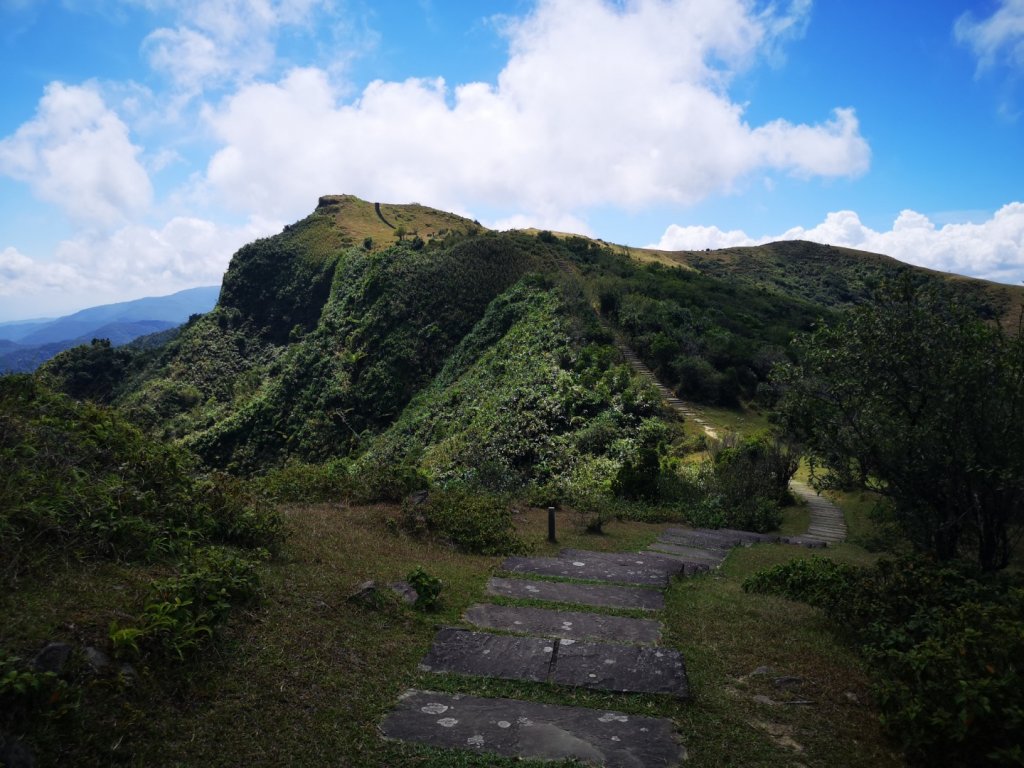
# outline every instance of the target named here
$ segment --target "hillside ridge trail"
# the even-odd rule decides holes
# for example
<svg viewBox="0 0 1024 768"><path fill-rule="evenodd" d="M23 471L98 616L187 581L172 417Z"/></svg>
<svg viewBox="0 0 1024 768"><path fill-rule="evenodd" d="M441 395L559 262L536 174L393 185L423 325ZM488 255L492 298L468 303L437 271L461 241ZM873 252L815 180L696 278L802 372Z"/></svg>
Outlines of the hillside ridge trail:
<svg viewBox="0 0 1024 768"><path fill-rule="evenodd" d="M790 482L790 491L809 507L810 517L808 529L800 538L809 541L818 541L828 545L840 543L846 539L848 533L844 516L841 509L803 482L794 480ZM670 389L659 381L653 372L637 355L632 349L616 336L616 344L624 358L638 374L653 384L670 407L684 417L699 425L710 439L719 440L719 433L693 406L680 398Z"/></svg>

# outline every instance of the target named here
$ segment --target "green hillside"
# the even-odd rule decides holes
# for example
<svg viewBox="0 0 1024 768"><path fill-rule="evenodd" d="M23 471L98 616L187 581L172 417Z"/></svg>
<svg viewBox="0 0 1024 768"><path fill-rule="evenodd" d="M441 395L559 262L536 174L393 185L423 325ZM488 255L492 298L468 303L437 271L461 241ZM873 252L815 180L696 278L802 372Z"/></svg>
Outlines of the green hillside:
<svg viewBox="0 0 1024 768"><path fill-rule="evenodd" d="M746 282L830 306L845 306L867 300L883 281L892 281L902 274L912 274L923 280L935 280L946 284L977 308L981 315L1015 324L1024 305L1024 290L1018 287L914 267L887 256L858 250L803 241L781 241L760 246L728 248L711 251L684 251L667 254L675 263L696 269L705 274Z"/></svg>
<svg viewBox="0 0 1024 768"><path fill-rule="evenodd" d="M351 196L324 196L314 213L276 235L244 246L231 261L215 311L194 320L160 350L118 357L113 402L153 436L182 442L208 465L251 474L294 460L316 463L331 458L368 456L414 465L432 477L458 477L460 463L501 468L513 485L547 481L572 464L577 437L601 424L623 427L631 414L614 400L638 385L614 348L616 340L631 346L662 380L689 401L733 407L759 401L771 365L786 357L789 339L846 304L863 300L883 281L909 269L925 281L945 279L880 256L798 242L706 253L649 255L589 239L546 232L490 232L465 219L418 205L372 204ZM1022 292L964 279L951 283L987 317L1005 316ZM76 378L76 367L60 362L50 367L62 382ZM498 449L510 424L525 444ZM633 415L640 419L655 415L651 408Z"/></svg>

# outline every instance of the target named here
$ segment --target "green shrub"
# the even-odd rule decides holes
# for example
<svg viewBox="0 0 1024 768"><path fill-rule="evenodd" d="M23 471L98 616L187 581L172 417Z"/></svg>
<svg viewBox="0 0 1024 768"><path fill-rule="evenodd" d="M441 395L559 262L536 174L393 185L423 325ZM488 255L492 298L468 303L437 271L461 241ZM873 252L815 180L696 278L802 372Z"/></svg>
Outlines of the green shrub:
<svg viewBox="0 0 1024 768"><path fill-rule="evenodd" d="M349 463L347 459L334 459L318 464L292 459L282 466L270 469L263 475L255 479L254 484L263 493L278 503L313 503L337 501L350 495L354 485L349 474Z"/></svg>
<svg viewBox="0 0 1024 768"><path fill-rule="evenodd" d="M39 672L33 669L20 658L0 649L0 734L18 730L29 720L40 716L51 717L60 716L75 706L74 693L68 684L52 672Z"/></svg>
<svg viewBox="0 0 1024 768"><path fill-rule="evenodd" d="M48 389L43 383L26 376L0 377L0 464L6 469L0 476L0 575L9 576L55 556L104 557L125 561L163 558L188 549L195 543L217 542L274 549L283 532L278 514L237 480L219 474L196 480L194 457L178 447L158 443L142 433L112 409L87 402L80 403Z"/></svg>
<svg viewBox="0 0 1024 768"><path fill-rule="evenodd" d="M462 552L485 555L517 554L525 551L525 545L515 534L509 505L504 498L466 487L433 490L425 502L417 505L407 502L403 505L402 524L407 531L416 534L424 533L448 541Z"/></svg>
<svg viewBox="0 0 1024 768"><path fill-rule="evenodd" d="M400 502L410 494L428 488L429 480L418 467L409 463L391 464L362 462L358 473L352 478L351 499L358 503L389 502Z"/></svg>
<svg viewBox="0 0 1024 768"><path fill-rule="evenodd" d="M434 610L438 607L443 584L441 580L425 571L422 566L418 566L407 575L407 580L417 594L414 606L421 610L429 611Z"/></svg>
<svg viewBox="0 0 1024 768"><path fill-rule="evenodd" d="M789 448L765 433L741 440L731 436L713 446L710 459L703 463L698 474L697 483L703 493L703 498L688 510L687 516L692 525L715 528L724 527L761 532L776 530L782 521L781 505L790 502L788 484L797 467L798 459Z"/></svg>
<svg viewBox="0 0 1024 768"><path fill-rule="evenodd" d="M1024 578L983 576L961 563L941 566L929 560L909 557L882 561L870 569L857 569L816 558L795 561L754 575L744 582L744 590L785 595L824 607L841 632L857 645L873 673L873 687L883 722L913 765L1021 765L1024 749Z"/></svg>
<svg viewBox="0 0 1024 768"><path fill-rule="evenodd" d="M206 526L204 531L210 540L249 549L263 549L276 555L286 536L283 519L275 507L264 497L255 492L248 482L222 472L212 472L196 485L203 500Z"/></svg>
<svg viewBox="0 0 1024 768"><path fill-rule="evenodd" d="M833 607L851 586L857 573L857 569L819 556L813 556L807 559L796 559L753 574L745 579L742 585L743 590L751 593L775 594L824 608Z"/></svg>
<svg viewBox="0 0 1024 768"><path fill-rule="evenodd" d="M251 602L262 596L258 568L260 558L223 547L204 547L194 551L182 566L177 576L153 582L149 599L134 626L122 627L115 623L111 625L109 636L113 646L120 655L141 655L182 660L202 649L213 637L218 626L225 621L233 605Z"/></svg>

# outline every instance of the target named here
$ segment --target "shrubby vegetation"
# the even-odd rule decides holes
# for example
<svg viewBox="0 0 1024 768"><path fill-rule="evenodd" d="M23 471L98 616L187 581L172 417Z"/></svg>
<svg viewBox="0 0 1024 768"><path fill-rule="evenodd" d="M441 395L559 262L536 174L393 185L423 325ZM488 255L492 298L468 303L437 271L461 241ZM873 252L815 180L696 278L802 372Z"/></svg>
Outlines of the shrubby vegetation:
<svg viewBox="0 0 1024 768"><path fill-rule="evenodd" d="M856 645L872 672L875 696L882 711L882 721L914 765L1020 765L1024 755L1021 739L1024 723L1024 581L1020 576L988 576L964 564L941 564L925 558L886 559L867 569L844 566L821 557L793 561L753 575L742 586L748 591L780 595L824 608L838 631Z"/></svg>
<svg viewBox="0 0 1024 768"><path fill-rule="evenodd" d="M863 486L893 500L897 520L915 546L945 560L970 552L984 570L1005 568L1024 521L1024 326L1011 333L982 320L947 291L905 280L887 288L875 301L850 311L835 325L822 327L795 342L799 362L781 367L774 378L783 395L778 407L782 426L807 449L822 484L840 487Z"/></svg>
<svg viewBox="0 0 1024 768"><path fill-rule="evenodd" d="M0 455L5 471L0 481L0 546L5 578L15 578L23 569L32 569L52 557L109 558L128 561L166 557L206 541L247 547L273 547L282 535L278 515L228 477L198 474L194 459L181 449L152 441L113 410L87 402L81 403L54 392L30 376L0 377Z"/></svg>
<svg viewBox="0 0 1024 768"><path fill-rule="evenodd" d="M730 436L710 446L710 456L696 471L695 482L699 491L698 500L688 515L689 522L697 526L715 528L723 527L760 532L776 530L782 521L781 507L793 502L789 490L789 481L798 469L799 457L789 446L770 434L758 434L742 439Z"/></svg>
<svg viewBox="0 0 1024 768"><path fill-rule="evenodd" d="M519 554L525 551L523 543L517 538L512 523L509 499L499 495L482 492L476 488L457 486L433 491L418 503L407 499L403 505L399 524L407 532L415 536L430 537L452 544L460 551L470 554L495 555Z"/></svg>
<svg viewBox="0 0 1024 768"><path fill-rule="evenodd" d="M576 238L566 245L580 266L602 315L624 334L630 345L660 379L687 400L717 405L734 406L757 397L759 384L765 382L772 365L785 357L785 348L793 331L809 329L815 320L830 313L826 307L735 281L727 281L682 268L667 268L659 264L641 265Z"/></svg>
<svg viewBox="0 0 1024 768"><path fill-rule="evenodd" d="M0 481L0 577L7 586L26 576L45 580L46 568L65 561L102 559L166 564L178 574L152 584L152 595L134 626L111 628L110 640L116 650L130 649L150 660L188 655L210 639L233 605L253 598L260 591L256 564L278 549L285 533L279 513L237 479L220 473L201 473L194 458L180 448L152 441L115 411L93 403L75 401L28 376L0 377L0 459L6 471Z"/></svg>

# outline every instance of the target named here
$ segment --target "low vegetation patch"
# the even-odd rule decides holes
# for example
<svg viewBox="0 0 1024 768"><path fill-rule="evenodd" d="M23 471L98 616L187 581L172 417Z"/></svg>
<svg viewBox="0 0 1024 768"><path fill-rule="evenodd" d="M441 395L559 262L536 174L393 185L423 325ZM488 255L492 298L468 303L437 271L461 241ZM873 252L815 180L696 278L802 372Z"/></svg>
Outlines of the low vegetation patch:
<svg viewBox="0 0 1024 768"><path fill-rule="evenodd" d="M839 632L854 644L872 671L874 694L881 709L882 721L914 765L1019 765L1024 757L1024 635L1024 580L1019 576L982 575L974 568L960 563L941 564L918 557L882 560L870 569L844 566L822 558L793 561L753 575L743 583L745 591L777 594L823 607Z"/></svg>
<svg viewBox="0 0 1024 768"><path fill-rule="evenodd" d="M445 489L437 489L421 497L419 501L407 500L401 510L400 525L407 532L420 537L428 536L453 545L460 551L470 554L493 555L517 554L525 551L525 545L516 535L512 520L512 514L508 498L469 487L452 487Z"/></svg>

